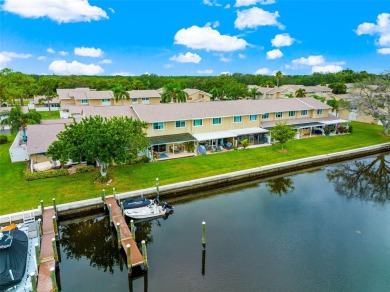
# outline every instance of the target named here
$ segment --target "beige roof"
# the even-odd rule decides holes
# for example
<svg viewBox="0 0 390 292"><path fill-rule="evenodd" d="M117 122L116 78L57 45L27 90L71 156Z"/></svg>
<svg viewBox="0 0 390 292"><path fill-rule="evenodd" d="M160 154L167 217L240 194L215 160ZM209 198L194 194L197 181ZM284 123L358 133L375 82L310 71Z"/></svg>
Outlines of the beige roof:
<svg viewBox="0 0 390 292"><path fill-rule="evenodd" d="M67 119L59 119L47 120L43 120L41 121L41 125L59 124L65 124L72 123L73 121L72 117Z"/></svg>
<svg viewBox="0 0 390 292"><path fill-rule="evenodd" d="M88 88L76 88L74 89L57 89L57 93L59 97L60 100L65 99L69 99L73 96L75 100L90 99L88 100L95 99L110 99L114 98L113 92L109 90L103 91L92 90Z"/></svg>
<svg viewBox="0 0 390 292"><path fill-rule="evenodd" d="M198 89L197 89L186 88L182 90L187 93L189 95L191 95L196 93L200 93L211 97L212 95L206 92L202 91Z"/></svg>
<svg viewBox="0 0 390 292"><path fill-rule="evenodd" d="M188 120L217 117L222 117L257 114L303 110L322 109L330 109L331 107L319 101L312 98L291 98L285 99L250 100L220 101L193 103L184 103L150 104L146 105L138 104L131 106L136 114L140 119L149 123L167 121Z"/></svg>
<svg viewBox="0 0 390 292"><path fill-rule="evenodd" d="M49 124L29 125L27 128L27 151L28 155L40 153L45 153L52 142L57 141L57 134L65 129L64 123L57 123L53 124Z"/></svg>
<svg viewBox="0 0 390 292"><path fill-rule="evenodd" d="M34 96L34 104L39 104L39 100L42 99L46 98L44 97L46 96ZM54 97L50 102L51 103L59 103L60 101L58 97L59 96ZM41 102L42 104L47 103L47 102L48 101L44 100Z"/></svg>
<svg viewBox="0 0 390 292"><path fill-rule="evenodd" d="M109 118L117 116L126 116L134 118L138 118L134 113L130 106L126 105L120 105L116 106L93 106L81 107L82 111L84 117L96 116L100 116Z"/></svg>
<svg viewBox="0 0 390 292"><path fill-rule="evenodd" d="M127 92L130 94L130 98L162 98L157 90L132 90Z"/></svg>
<svg viewBox="0 0 390 292"><path fill-rule="evenodd" d="M314 92L330 92L333 90L328 87L324 86L317 85L319 86L313 86L295 85L283 85L280 87L289 88L294 91L294 92L300 88L305 89L305 90L307 93Z"/></svg>

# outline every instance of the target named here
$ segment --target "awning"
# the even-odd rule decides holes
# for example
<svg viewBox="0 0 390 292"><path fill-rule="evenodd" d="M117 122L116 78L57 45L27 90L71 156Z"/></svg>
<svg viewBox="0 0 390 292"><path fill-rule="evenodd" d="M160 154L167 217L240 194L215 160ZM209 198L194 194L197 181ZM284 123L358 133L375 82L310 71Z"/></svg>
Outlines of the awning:
<svg viewBox="0 0 390 292"><path fill-rule="evenodd" d="M336 119L337 120L321 121L319 122L325 125L330 125L343 123L347 123L349 122L348 120Z"/></svg>
<svg viewBox="0 0 390 292"><path fill-rule="evenodd" d="M156 145L166 144L177 143L182 143L186 142L195 141L197 140L194 136L188 133L182 133L184 134L164 135L162 136L148 137L151 146Z"/></svg>
<svg viewBox="0 0 390 292"><path fill-rule="evenodd" d="M323 124L319 122L317 123L311 123L305 124L301 124L291 125L294 126L296 128L306 128L319 127L323 126Z"/></svg>
<svg viewBox="0 0 390 292"><path fill-rule="evenodd" d="M203 133L193 134L194 137L199 141L203 141L216 139L220 139L227 138L236 137L237 135L230 131L217 131L219 132L215 132Z"/></svg>
<svg viewBox="0 0 390 292"><path fill-rule="evenodd" d="M231 132L237 135L237 136L244 135L252 134L265 133L269 132L269 131L263 128L247 128L245 129L238 129L228 131Z"/></svg>

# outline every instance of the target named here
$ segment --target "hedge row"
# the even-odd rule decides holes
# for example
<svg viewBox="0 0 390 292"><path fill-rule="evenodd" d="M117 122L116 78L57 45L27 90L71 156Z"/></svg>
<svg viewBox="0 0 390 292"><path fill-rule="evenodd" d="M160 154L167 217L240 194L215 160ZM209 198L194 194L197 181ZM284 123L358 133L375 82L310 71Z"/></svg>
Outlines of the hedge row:
<svg viewBox="0 0 390 292"><path fill-rule="evenodd" d="M26 172L25 175L25 180L30 181L40 179L48 178L53 177L64 176L69 175L69 173L67 169L59 169L55 170L50 170L42 172Z"/></svg>
<svg viewBox="0 0 390 292"><path fill-rule="evenodd" d="M76 173L84 173L89 172L94 170L96 168L92 165L89 165L85 166L76 168Z"/></svg>

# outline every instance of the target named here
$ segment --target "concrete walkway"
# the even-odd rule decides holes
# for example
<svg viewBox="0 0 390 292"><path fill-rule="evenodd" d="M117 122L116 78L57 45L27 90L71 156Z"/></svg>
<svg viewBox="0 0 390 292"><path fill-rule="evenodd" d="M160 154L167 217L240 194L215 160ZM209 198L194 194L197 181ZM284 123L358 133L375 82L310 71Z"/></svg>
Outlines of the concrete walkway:
<svg viewBox="0 0 390 292"><path fill-rule="evenodd" d="M253 168L214 176L177 183L159 186L160 194L162 196L176 195L196 190L208 189L214 187L246 181L282 174L290 172L329 164L372 155L390 151L390 143L375 145L351 150L299 159L270 165ZM59 215L70 214L91 209L103 208L103 202L97 193L97 198L57 205ZM156 196L156 188L153 187L145 189L116 194L117 199L121 200L129 197L152 196ZM0 224L8 223L12 221L21 221L23 218L23 212L0 216ZM35 216L41 216L41 211L39 206L35 211Z"/></svg>

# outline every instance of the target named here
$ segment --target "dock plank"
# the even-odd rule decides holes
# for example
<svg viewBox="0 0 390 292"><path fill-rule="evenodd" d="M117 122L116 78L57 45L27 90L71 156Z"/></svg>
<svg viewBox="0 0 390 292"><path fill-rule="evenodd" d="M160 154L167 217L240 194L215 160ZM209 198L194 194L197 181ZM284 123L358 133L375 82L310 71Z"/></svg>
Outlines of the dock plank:
<svg viewBox="0 0 390 292"><path fill-rule="evenodd" d="M55 267L55 261L56 260L52 259L44 263L41 263L39 270L39 275L37 289L38 292L45 292L52 291L52 283L50 275L50 268Z"/></svg>

